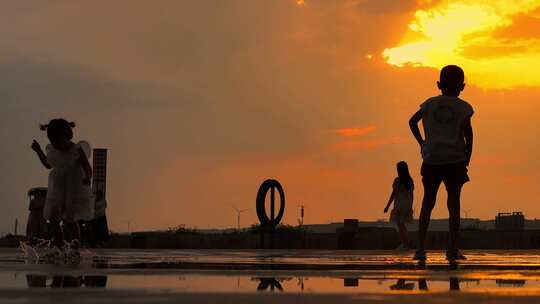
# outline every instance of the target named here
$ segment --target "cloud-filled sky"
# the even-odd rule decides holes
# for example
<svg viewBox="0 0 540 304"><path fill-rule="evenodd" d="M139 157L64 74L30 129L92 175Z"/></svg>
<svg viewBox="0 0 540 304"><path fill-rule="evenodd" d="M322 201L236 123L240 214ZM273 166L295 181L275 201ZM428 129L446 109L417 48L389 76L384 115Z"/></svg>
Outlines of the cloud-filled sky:
<svg viewBox="0 0 540 304"><path fill-rule="evenodd" d="M373 219L386 218L382 211L390 190L397 160L408 160L417 185L416 202L421 198L419 150L408 130L407 121L425 99L438 93L435 85L440 65L457 62L464 66L468 84L462 96L474 106L475 152L470 170L472 182L465 187L462 208L474 217L493 218L497 211L523 210L528 217L540 217L539 144L540 94L538 49L534 46L540 35L535 25L540 19L539 1L474 1L476 8L504 19L495 26L469 25L476 30L457 35L452 48L429 35L439 23L457 25L468 20L447 13L465 1L318 0L208 1L51 1L16 1L4 5L0 14L0 135L2 155L0 185L0 231L11 230L15 217L25 222L28 202L26 192L30 187L46 185L48 171L42 168L29 146L34 138L46 145L47 138L37 125L59 116L76 121L75 138L88 140L93 146L109 148L108 216L113 230L126 230L128 220L138 229L159 229L183 224L193 227L233 227L237 219L232 206L250 210L242 215L243 226L257 221L253 202L259 185L266 177L281 180L287 195L286 223L296 224L300 204L306 205L306 223L320 223L348 218ZM426 60L397 52L411 43L427 43ZM446 217L445 195L441 192L434 216ZM490 9L487 3L501 3ZM515 74L521 75L521 82L516 82ZM430 57L434 52L445 56Z"/></svg>
<svg viewBox="0 0 540 304"><path fill-rule="evenodd" d="M540 16L538 12L540 1L534 0L484 0L468 1L446 0L416 11L414 19L409 23L409 29L401 46L387 49L383 52L389 63L399 66L406 64L439 68L450 62L457 64L469 71L469 81L483 88L509 88L540 85L540 71L530 68L540 65L540 55L538 31L533 30L540 27Z"/></svg>

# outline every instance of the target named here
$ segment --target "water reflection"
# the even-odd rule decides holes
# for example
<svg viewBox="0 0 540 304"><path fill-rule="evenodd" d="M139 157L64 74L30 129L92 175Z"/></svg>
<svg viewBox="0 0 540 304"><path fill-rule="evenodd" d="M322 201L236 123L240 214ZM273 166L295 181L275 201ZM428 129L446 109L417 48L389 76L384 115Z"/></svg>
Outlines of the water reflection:
<svg viewBox="0 0 540 304"><path fill-rule="evenodd" d="M393 291L411 291L415 289L416 280L399 278L401 279L397 279L396 283L389 286L389 289ZM460 291L460 279L453 277L449 277L449 291ZM417 280L418 290L423 291L428 291L429 289L427 281L424 277Z"/></svg>
<svg viewBox="0 0 540 304"><path fill-rule="evenodd" d="M27 282L27 284L29 288L45 288L46 286L47 281L47 277L43 275L28 275L26 276Z"/></svg>
<svg viewBox="0 0 540 304"><path fill-rule="evenodd" d="M424 291L428 291L428 287L426 279L419 279L418 282L418 289Z"/></svg>
<svg viewBox="0 0 540 304"><path fill-rule="evenodd" d="M101 275L74 276L62 275L53 275L51 278L45 275L33 274L26 275L27 285L30 288L78 288L82 287L93 288L106 288L107 282L107 276ZM48 281L51 282L47 285Z"/></svg>
<svg viewBox="0 0 540 304"><path fill-rule="evenodd" d="M496 291L505 287L507 293L510 288L523 293L524 289L533 290L540 290L540 279L524 280L518 278L514 279L499 278L481 279L454 276L400 277L376 276L370 275L354 277L296 276L285 277L275 276L255 277L247 275L237 275L233 276L221 275L185 274L179 277L178 274L147 274L139 273L121 274L111 273L104 275L43 274L13 273L0 272L0 289L5 288L81 288L134 289L168 289L183 292L207 292L242 293L246 292L293 293L402 293L419 292L424 293L441 292L470 291L476 289Z"/></svg>
<svg viewBox="0 0 540 304"><path fill-rule="evenodd" d="M358 287L359 285L359 279L357 278L344 278L344 281L343 286L346 287Z"/></svg>
<svg viewBox="0 0 540 304"><path fill-rule="evenodd" d="M78 288L82 286L83 282L83 278L80 276L54 276L52 280L52 282L50 286L52 288Z"/></svg>
<svg viewBox="0 0 540 304"><path fill-rule="evenodd" d="M305 281L309 280L307 279L309 278L299 277L297 279L298 283L297 281L297 286L301 288L300 289L303 293L305 286L304 280Z"/></svg>
<svg viewBox="0 0 540 304"><path fill-rule="evenodd" d="M277 289L281 292L285 291L284 290L280 282L275 278L256 278L260 281L257 287L257 291L269 291L273 292Z"/></svg>
<svg viewBox="0 0 540 304"><path fill-rule="evenodd" d="M396 283L390 286L390 290L413 290L415 286L415 283L406 283L406 280L404 279L398 279Z"/></svg>
<svg viewBox="0 0 540 304"><path fill-rule="evenodd" d="M291 281L296 278L296 286L292 290L297 291L303 292L305 287L305 281L308 281L310 279L307 277L298 277L294 278L290 277L283 278L269 277L255 277L250 279L253 281L259 281L256 289L258 292L262 292L266 291L273 292L277 291L281 292L285 291L283 284L284 282ZM238 282L237 285L240 289L240 278L237 278Z"/></svg>
<svg viewBox="0 0 540 304"><path fill-rule="evenodd" d="M414 291L417 283L417 289L420 291L429 291L428 282L425 278L413 279L398 278L395 284L388 285L391 291ZM250 279L259 282L256 289L258 292L266 291L273 292L277 291L282 292L285 290L282 283L285 281L289 281L293 278L258 277ZM343 287L348 288L358 288L361 279L352 277L354 278L343 278ZM451 291L460 291L460 279L455 277L450 277L448 280L449 285L448 290ZM300 287L302 292L304 291L304 280L307 278L297 277L297 287ZM499 281L504 281L508 284L516 284L517 281L521 282L521 280L497 280L497 284L500 284ZM373 279L364 279L364 281L373 281ZM316 291L316 289L311 288L312 293ZM389 280L383 280L378 282L381 283ZM361 289L358 291L370 291ZM295 289L292 291L299 291Z"/></svg>
<svg viewBox="0 0 540 304"><path fill-rule="evenodd" d="M522 287L525 285L526 281L524 280L520 280L502 279L497 279L496 282L497 285L501 287Z"/></svg>
<svg viewBox="0 0 540 304"><path fill-rule="evenodd" d="M451 277L449 280L449 287L450 291L459 291L460 289L459 279L457 278Z"/></svg>
<svg viewBox="0 0 540 304"><path fill-rule="evenodd" d="M84 277L84 283L86 287L91 288L106 288L107 282L107 276L101 275L93 275L91 276L89 275Z"/></svg>

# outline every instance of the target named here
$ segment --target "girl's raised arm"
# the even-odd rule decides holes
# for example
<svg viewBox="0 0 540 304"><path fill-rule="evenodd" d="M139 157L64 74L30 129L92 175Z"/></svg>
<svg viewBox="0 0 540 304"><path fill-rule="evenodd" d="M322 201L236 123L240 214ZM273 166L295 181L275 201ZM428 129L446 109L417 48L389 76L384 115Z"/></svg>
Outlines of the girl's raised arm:
<svg viewBox="0 0 540 304"><path fill-rule="evenodd" d="M48 163L47 158L45 154L42 150L40 145L39 144L36 140L33 140L33 142L31 146L32 150L34 150L38 156L42 164L45 168L50 169L53 167Z"/></svg>

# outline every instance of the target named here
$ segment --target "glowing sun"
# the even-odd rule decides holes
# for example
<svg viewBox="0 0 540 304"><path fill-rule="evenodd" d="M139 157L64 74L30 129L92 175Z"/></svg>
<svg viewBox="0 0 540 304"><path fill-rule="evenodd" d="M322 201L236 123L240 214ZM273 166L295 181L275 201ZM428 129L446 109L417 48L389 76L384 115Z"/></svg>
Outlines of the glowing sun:
<svg viewBox="0 0 540 304"><path fill-rule="evenodd" d="M408 29L399 45L384 50L382 54L388 64L400 67L407 66L417 66L439 68L448 64L457 64L463 67L467 75L467 81L479 87L488 88L540 87L540 0L471 0L467 1L443 0L431 8L416 11L414 19L410 21Z"/></svg>

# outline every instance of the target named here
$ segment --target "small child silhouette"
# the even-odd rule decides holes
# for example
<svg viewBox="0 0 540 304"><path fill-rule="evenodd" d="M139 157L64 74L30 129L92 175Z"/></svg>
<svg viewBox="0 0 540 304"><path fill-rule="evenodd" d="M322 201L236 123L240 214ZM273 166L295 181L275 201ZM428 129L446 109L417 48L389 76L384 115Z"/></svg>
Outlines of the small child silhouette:
<svg viewBox="0 0 540 304"><path fill-rule="evenodd" d="M26 234L27 238L31 244L36 244L41 240L47 238L47 223L43 215L43 212L45 204L47 189L45 188L33 188L28 191L29 198L30 196L29 212L26 229Z"/></svg>
<svg viewBox="0 0 540 304"><path fill-rule="evenodd" d="M440 80L436 83L442 94L428 99L410 119L409 124L411 130L420 147L423 160L421 171L424 188L424 196L419 221L419 245L414 257L415 260L426 260L425 240L431 214L435 204L438 190L441 183L445 184L448 195L447 205L449 213L449 224L450 240L446 255L449 261L453 261L466 258L459 252L458 245L460 218L460 198L463 185L469 181L468 168L472 156L473 140L473 133L471 118L474 112L471 105L458 97L465 87L463 70L455 65L447 65L440 71ZM425 139L421 135L418 124L422 120Z"/></svg>
<svg viewBox="0 0 540 304"><path fill-rule="evenodd" d="M53 119L46 125L41 126L41 130L46 130L50 143L46 148L46 155L38 142L34 140L31 147L37 154L44 167L51 170L49 174L48 187L43 216L50 222L53 235L53 244L61 250L64 246L64 238L72 242L72 248L77 249L80 238L80 231L77 220L89 220L93 218L93 203L91 203L90 181L92 174L92 170L88 160L90 153L90 146L85 140L76 144L72 142L74 124L62 119ZM63 227L59 224L63 222Z"/></svg>
<svg viewBox="0 0 540 304"><path fill-rule="evenodd" d="M410 175L407 163L404 161L397 162L397 172L398 176L394 179L392 187L393 188L389 199L384 211L386 213L393 202L394 206L391 212L390 221L397 225L400 235L401 244L396 250L408 250L408 232L405 224L411 222L413 218L413 210L412 208L413 204L414 182Z"/></svg>

